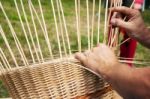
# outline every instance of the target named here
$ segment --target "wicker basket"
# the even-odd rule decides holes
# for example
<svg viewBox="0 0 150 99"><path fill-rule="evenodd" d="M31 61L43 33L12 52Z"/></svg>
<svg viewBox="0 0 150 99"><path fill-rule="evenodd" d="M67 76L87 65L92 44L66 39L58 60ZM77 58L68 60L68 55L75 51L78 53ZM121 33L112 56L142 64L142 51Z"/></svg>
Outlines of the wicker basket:
<svg viewBox="0 0 150 99"><path fill-rule="evenodd" d="M69 99L73 98L80 99L90 98L95 99L99 98L104 99L111 99L114 97L114 93L110 86L102 79L93 74L86 70L77 66L75 62L71 65L69 61L67 60L60 60L58 61L52 62L26 67L21 67L13 69L4 73L0 75L0 77L4 83L4 84L7 88L10 94L13 99L50 99L48 98L57 99Z"/></svg>

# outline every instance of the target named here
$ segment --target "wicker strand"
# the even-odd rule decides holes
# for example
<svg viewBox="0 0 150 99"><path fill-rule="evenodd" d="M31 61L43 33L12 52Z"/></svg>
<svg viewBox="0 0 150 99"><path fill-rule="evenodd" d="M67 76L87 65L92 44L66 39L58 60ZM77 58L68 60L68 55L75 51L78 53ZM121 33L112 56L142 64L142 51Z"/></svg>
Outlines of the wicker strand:
<svg viewBox="0 0 150 99"><path fill-rule="evenodd" d="M35 61L32 50L31 51L31 46L28 38L27 33L25 29L25 27L22 20L21 15L19 10L18 5L16 0L14 0L16 9L19 17L22 28L23 32L25 36L25 40L26 39L29 50L30 53L32 58L32 60L35 64Z"/></svg>
<svg viewBox="0 0 150 99"><path fill-rule="evenodd" d="M53 0L51 0L51 4L53 12L54 19L55 23L56 32L57 36L57 41L59 50L60 58L62 58L62 51L60 41L58 29L58 26L56 17L54 5Z"/></svg>
<svg viewBox="0 0 150 99"><path fill-rule="evenodd" d="M79 14L80 10L78 6L79 6L78 3L80 0L75 0L75 7L76 17L76 21L77 33L76 31L77 37L78 47L78 51L81 52L81 37L79 23L79 17L80 15Z"/></svg>
<svg viewBox="0 0 150 99"><path fill-rule="evenodd" d="M53 60L54 57L53 56L52 49L50 41L48 34L47 28L44 17L41 3L41 0L38 0L41 14L44 27L45 33L44 31L45 35L44 34L45 38L48 48L50 55L50 56Z"/></svg>
<svg viewBox="0 0 150 99"><path fill-rule="evenodd" d="M101 24L100 26L101 20L101 2L103 1L99 0L99 5L98 18L98 29L97 40L97 44L101 43L100 42L100 28Z"/></svg>
<svg viewBox="0 0 150 99"><path fill-rule="evenodd" d="M33 5L31 1L31 6L36 16L37 19L43 32L43 35L44 35L48 47L49 46L48 48L50 47L50 49L49 50L51 54L50 55L52 56L51 48L49 44L50 44L50 41L49 40L47 32L46 32L47 30L45 30L40 19L39 16L34 6ZM40 50L41 52L40 55L41 55L41 59L42 59L42 61L44 62L44 58L43 58L42 50ZM42 9L41 7L40 9ZM44 16L42 18L44 18ZM39 43L39 45L41 44ZM42 13L42 12L41 13ZM44 19L43 19L44 20ZM44 23L45 24L45 23ZM44 26L45 26L45 25Z"/></svg>
<svg viewBox="0 0 150 99"><path fill-rule="evenodd" d="M59 1L57 0L56 1L57 6L58 14L59 19L57 20L59 20L60 32L62 39L62 43L64 51L65 56L67 56L67 52L65 40L64 35L63 28L62 24L63 26L62 21L60 11Z"/></svg>
<svg viewBox="0 0 150 99"><path fill-rule="evenodd" d="M91 34L91 48L93 48L94 44L94 29L95 19L94 21L95 17L95 0L93 0L93 6L92 17L92 21Z"/></svg>
<svg viewBox="0 0 150 99"><path fill-rule="evenodd" d="M37 32L36 26L34 20L33 12L31 6L31 0L28 1L29 4L29 8L31 16L34 29L35 36L36 38L37 44L40 55L41 56L39 56L39 54L37 54L37 57L39 64L41 61L42 58L42 61L44 61L42 55L43 57L42 53L41 48L39 41L39 38ZM42 56L41 57L41 58L39 57Z"/></svg>
<svg viewBox="0 0 150 99"><path fill-rule="evenodd" d="M4 63L6 68L9 69L11 69L11 67L4 53L2 49L0 47L0 50L1 56L0 56L3 61L3 63Z"/></svg>
<svg viewBox="0 0 150 99"><path fill-rule="evenodd" d="M14 62L16 67L20 67L19 66L13 52L9 44L4 32L0 24L0 32L2 36L2 38L3 38L6 45L9 51L12 58Z"/></svg>
<svg viewBox="0 0 150 99"><path fill-rule="evenodd" d="M70 41L68 31L66 21L64 14L64 12L61 0L59 0L60 8L62 15L64 25L66 38L67 40L67 42L69 54L71 57L72 54Z"/></svg>
<svg viewBox="0 0 150 99"><path fill-rule="evenodd" d="M106 4L105 15L104 28L104 36L103 43L106 44L107 34L107 27L108 15L108 0L106 0Z"/></svg>
<svg viewBox="0 0 150 99"><path fill-rule="evenodd" d="M27 15L24 8L24 4L22 0L20 0L21 4L21 6L25 20L25 21L27 25L28 32L31 40L31 42L33 46L33 48L35 52L36 56L38 59L39 60L38 52L36 48L35 43L33 39L33 36L31 32L31 27L30 29L29 23L27 17ZM33 60L33 65L35 63Z"/></svg>
<svg viewBox="0 0 150 99"><path fill-rule="evenodd" d="M90 42L90 28L89 15L89 0L86 0L87 13L87 29L88 41L88 49L90 50L91 47L89 46L91 45Z"/></svg>
<svg viewBox="0 0 150 99"><path fill-rule="evenodd" d="M19 40L18 39L18 38L11 23L4 9L2 4L1 3L0 1L0 8L1 8L4 15L6 19L12 34L15 41L15 43L20 54L23 62L26 67L28 64L29 64L26 57L22 47Z"/></svg>

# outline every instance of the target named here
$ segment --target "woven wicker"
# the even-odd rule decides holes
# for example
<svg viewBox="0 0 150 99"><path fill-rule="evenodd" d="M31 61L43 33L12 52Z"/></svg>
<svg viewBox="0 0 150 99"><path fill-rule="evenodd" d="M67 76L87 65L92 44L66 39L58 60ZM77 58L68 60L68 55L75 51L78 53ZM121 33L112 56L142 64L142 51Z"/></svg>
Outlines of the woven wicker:
<svg viewBox="0 0 150 99"><path fill-rule="evenodd" d="M98 99L96 98L105 99L110 99L114 98L114 93L110 86L101 78L98 77L92 73L84 69L77 66L78 62L71 65L69 61L64 60L60 60L55 62L54 62L35 65L36 66L22 67L16 68L1 74L0 76L8 90L10 94L13 99L50 99L48 98L57 99L69 99L73 98L80 99Z"/></svg>

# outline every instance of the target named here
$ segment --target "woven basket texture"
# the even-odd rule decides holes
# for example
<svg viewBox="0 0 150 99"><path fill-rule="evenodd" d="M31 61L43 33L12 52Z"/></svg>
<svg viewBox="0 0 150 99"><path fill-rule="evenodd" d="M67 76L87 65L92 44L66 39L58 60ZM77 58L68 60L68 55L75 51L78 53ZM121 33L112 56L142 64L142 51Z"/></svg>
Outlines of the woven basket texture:
<svg viewBox="0 0 150 99"><path fill-rule="evenodd" d="M33 66L15 68L0 75L0 77L7 88L10 94L13 99L69 99L73 98L78 99L111 99L114 97L113 94L114 93L106 82L101 78L100 78L88 71L75 65L79 63L70 64L67 62L59 61L61 62L53 62L45 64L41 64Z"/></svg>

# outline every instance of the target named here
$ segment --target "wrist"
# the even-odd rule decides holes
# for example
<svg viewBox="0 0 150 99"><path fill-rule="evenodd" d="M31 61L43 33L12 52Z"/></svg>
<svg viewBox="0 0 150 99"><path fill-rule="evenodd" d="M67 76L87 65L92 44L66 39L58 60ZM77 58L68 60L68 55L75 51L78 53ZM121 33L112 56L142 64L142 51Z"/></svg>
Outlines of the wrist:
<svg viewBox="0 0 150 99"><path fill-rule="evenodd" d="M142 32L141 34L137 39L141 44L149 48L150 48L150 29L149 28L145 27Z"/></svg>
<svg viewBox="0 0 150 99"><path fill-rule="evenodd" d="M119 63L114 64L114 66L107 71L102 74L104 75L102 75L107 82L112 83L118 79L120 79L121 78L126 76L124 75L130 75L132 72L131 66L130 68L128 65L124 64L117 62Z"/></svg>
<svg viewBox="0 0 150 99"><path fill-rule="evenodd" d="M117 62L115 63L114 64L110 66L106 66L109 68L104 67L106 68L104 69L99 70L101 75L102 75L105 80L108 80L113 77L111 76L117 73L115 72L119 71L117 70L120 69L121 63Z"/></svg>

